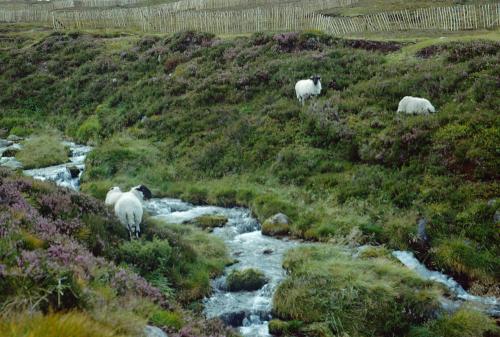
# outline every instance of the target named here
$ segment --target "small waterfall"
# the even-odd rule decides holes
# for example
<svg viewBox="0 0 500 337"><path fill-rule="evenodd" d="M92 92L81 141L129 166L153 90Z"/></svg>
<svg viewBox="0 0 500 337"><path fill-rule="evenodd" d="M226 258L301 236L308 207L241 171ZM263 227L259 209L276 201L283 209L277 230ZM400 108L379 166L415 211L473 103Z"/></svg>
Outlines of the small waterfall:
<svg viewBox="0 0 500 337"><path fill-rule="evenodd" d="M204 300L205 314L207 318L219 317L227 324L237 328L243 336L262 337L269 337L268 322L271 318L272 298L279 283L285 276L285 272L282 268L283 255L289 249L297 245L295 241L280 240L262 235L259 223L251 216L251 212L244 208L226 208L210 206L194 206L176 199L163 198L165 199L153 199L147 203L146 208L151 215L171 223L183 223L203 215L221 215L228 218L228 223L223 227L214 229L213 234L223 239L231 255L239 261L237 263L226 268L225 275L235 269L257 268L263 272L270 281L259 290L253 291L227 292L225 284L226 276L224 275L212 280L213 294Z"/></svg>
<svg viewBox="0 0 500 337"><path fill-rule="evenodd" d="M443 284L458 300L450 303L446 300L444 304L451 309L459 307L462 303L459 302L467 302L478 309L484 311L492 316L499 317L500 315L500 304L498 299L494 297L486 297L471 295L459 284L451 277L437 271L431 271L416 258L413 253L406 251L395 251L391 254L395 257L408 268L414 271L424 279L431 280Z"/></svg>

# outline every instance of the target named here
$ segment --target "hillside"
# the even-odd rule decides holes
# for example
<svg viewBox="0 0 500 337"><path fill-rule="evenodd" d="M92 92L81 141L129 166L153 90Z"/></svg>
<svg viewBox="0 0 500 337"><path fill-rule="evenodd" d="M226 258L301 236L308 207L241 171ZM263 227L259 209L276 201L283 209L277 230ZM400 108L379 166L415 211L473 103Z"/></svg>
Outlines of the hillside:
<svg viewBox="0 0 500 337"><path fill-rule="evenodd" d="M171 35L143 35L97 32L34 32L17 25L2 25L0 57L0 124L2 133L23 136L55 129L77 141L96 145L86 162L82 191L102 200L110 185L131 186L144 182L158 195L181 197L196 204L237 205L248 206L261 222L281 211L292 220L288 228L267 228L268 233L337 245L383 245L386 249L413 250L425 264L454 276L473 294L499 296L499 248L498 221L500 121L498 117L500 63L500 45L498 33L418 40L376 41L343 39L315 31L280 33L259 33L241 37L223 38L206 33L184 32ZM414 307L425 312L404 326L378 326L377 322L405 320L396 310L374 317L373 330L361 329L362 318L344 330L355 336L384 335L438 336L457 320L486 328L470 336L486 335L492 321L466 312L458 312L463 316L433 321L434 298L427 285L382 265L372 275L380 275ZM304 277L323 277L322 272L347 263L333 250L330 257L315 253L292 252L287 258L291 274L282 293L296 291ZM435 114L416 116L395 113L400 99L407 95L426 97L439 109ZM294 95L295 81L320 73L323 87L322 95L301 106ZM297 304L278 303L275 308L283 321L318 323L317 317L288 310ZM366 301L380 293L391 299L373 309L382 311L397 302L397 295L383 287L371 289L363 278L358 287L367 287ZM204 296L206 289L185 290L193 283L173 285L184 295L174 299L183 306ZM421 299L409 296L408 283L424 291ZM353 271L366 270L366 261L353 264ZM424 238L416 225L424 218ZM202 278L208 288L208 271ZM370 317L354 312L352 317ZM328 327L330 335L340 331Z"/></svg>

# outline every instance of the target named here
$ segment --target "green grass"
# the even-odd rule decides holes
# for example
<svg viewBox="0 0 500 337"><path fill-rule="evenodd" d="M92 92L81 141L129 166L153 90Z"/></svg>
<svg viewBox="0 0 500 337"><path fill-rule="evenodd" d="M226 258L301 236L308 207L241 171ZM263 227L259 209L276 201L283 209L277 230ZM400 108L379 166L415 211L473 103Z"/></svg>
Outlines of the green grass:
<svg viewBox="0 0 500 337"><path fill-rule="evenodd" d="M110 185L125 187L146 183L156 194L180 197L197 204L207 203L227 206L242 205L250 207L261 222L278 212L285 213L291 220L288 231L291 236L325 242L357 244L385 244L388 249L408 249L416 251L433 267L441 268L479 291L498 281L498 237L493 218L499 204L488 205L489 200L498 196L498 159L496 145L499 141L496 86L497 62L499 50L498 33L451 35L448 39L404 38L388 43L381 36L373 51L370 44L339 39L314 32L279 37L267 34L218 39L209 34L189 33L150 36L94 34L56 34L34 41L27 39L22 49L0 50L0 63L5 70L0 76L0 83L9 89L0 92L1 113L0 123L9 129L28 126L30 130L47 125L58 128L67 135L96 142L97 146L88 159L81 189L102 199ZM302 108L294 96L293 88L296 80L315 73L322 74L323 94ZM395 113L399 101L404 95L425 96L438 108L438 113L427 116L403 116ZM418 241L415 224L422 215L429 220L427 230L430 241L424 244ZM193 280L207 280L193 268L189 271ZM423 50L428 57L418 56Z"/></svg>
<svg viewBox="0 0 500 337"><path fill-rule="evenodd" d="M23 165L25 169L37 168L50 166L67 162L69 161L69 150L61 143L62 139L58 135L49 133L31 136L28 140L23 142L23 148L16 153L16 157Z"/></svg>
<svg viewBox="0 0 500 337"><path fill-rule="evenodd" d="M268 281L268 280L262 271L250 268L249 269L239 270L232 270L230 274L227 277L226 281L227 287L229 291L252 291L257 290L263 287Z"/></svg>
<svg viewBox="0 0 500 337"><path fill-rule="evenodd" d="M273 311L278 318L285 320L297 320L306 324L319 323L326 324L331 334L346 334L353 336L405 335L412 325L418 325L432 318L439 305L438 298L440 291L429 282L424 281L411 271L393 261L383 257L369 258L352 258L350 253L328 245L295 249L287 253L283 264L290 274L279 286L274 296Z"/></svg>

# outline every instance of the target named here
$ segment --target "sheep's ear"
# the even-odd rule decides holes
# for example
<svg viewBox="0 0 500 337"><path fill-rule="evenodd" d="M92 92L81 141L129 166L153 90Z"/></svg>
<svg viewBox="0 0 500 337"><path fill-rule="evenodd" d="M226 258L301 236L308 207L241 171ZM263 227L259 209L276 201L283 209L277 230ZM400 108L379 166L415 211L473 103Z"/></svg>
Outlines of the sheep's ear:
<svg viewBox="0 0 500 337"><path fill-rule="evenodd" d="M310 79L313 80L314 80L314 76L311 76Z"/></svg>

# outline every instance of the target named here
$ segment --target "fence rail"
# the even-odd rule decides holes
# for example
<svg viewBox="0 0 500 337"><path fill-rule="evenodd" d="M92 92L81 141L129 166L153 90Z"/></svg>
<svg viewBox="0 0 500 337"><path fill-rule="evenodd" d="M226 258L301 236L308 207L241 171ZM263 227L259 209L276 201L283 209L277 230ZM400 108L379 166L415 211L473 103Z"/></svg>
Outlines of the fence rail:
<svg viewBox="0 0 500 337"><path fill-rule="evenodd" d="M343 35L355 33L415 30L443 30L452 31L476 29L486 29L500 26L500 3L492 4L437 7L387 12L353 17L331 17L315 13L315 6L319 6L323 3L335 1L340 6L352 0L322 0L317 2L311 1L310 6L260 7L237 11L206 11L183 10L178 7L170 7L173 3L158 6L127 8L72 10L64 9L49 11L43 9L26 11L22 10L5 12L0 10L0 21L12 22L27 21L50 23L54 29L108 28L137 29L147 32L159 32L168 33L189 30L196 30L222 34L248 33L263 31L295 31L315 29L335 35ZM258 4L261 0L187 0L184 5L204 2L206 6L220 6L237 1Z"/></svg>

